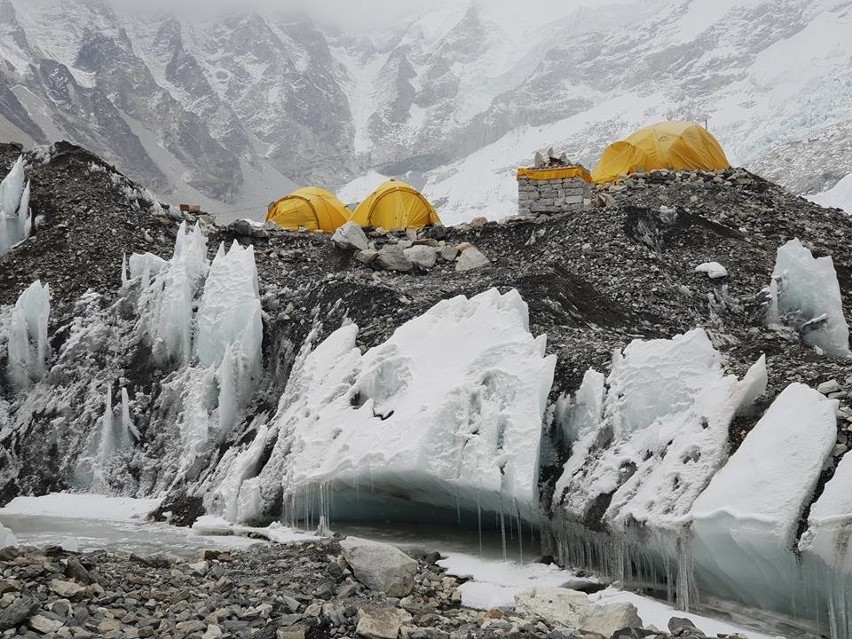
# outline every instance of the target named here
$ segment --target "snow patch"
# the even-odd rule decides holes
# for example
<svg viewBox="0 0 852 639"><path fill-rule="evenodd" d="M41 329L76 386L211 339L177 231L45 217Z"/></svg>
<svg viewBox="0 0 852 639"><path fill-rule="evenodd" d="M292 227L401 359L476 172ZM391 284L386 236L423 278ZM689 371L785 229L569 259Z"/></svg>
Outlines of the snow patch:
<svg viewBox="0 0 852 639"><path fill-rule="evenodd" d="M52 493L47 495L35 497L23 496L15 498L0 510L0 515L26 515L104 521L136 521L145 519L149 513L159 507L160 499L137 499L126 497L110 497L97 494L75 493Z"/></svg>

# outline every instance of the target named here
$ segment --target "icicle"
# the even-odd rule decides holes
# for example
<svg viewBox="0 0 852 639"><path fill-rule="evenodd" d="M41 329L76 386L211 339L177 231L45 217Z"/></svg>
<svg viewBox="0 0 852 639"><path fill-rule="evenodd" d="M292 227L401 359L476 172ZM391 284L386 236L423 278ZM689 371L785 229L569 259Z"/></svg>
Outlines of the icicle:
<svg viewBox="0 0 852 639"><path fill-rule="evenodd" d="M50 292L48 284L42 285L40 281L36 281L21 294L14 307L10 324L8 340L8 369L10 378L18 389L28 388L33 382L42 378L45 373L45 365L48 354L48 325L50 310Z"/></svg>
<svg viewBox="0 0 852 639"><path fill-rule="evenodd" d="M106 483L106 467L109 459L113 454L115 450L111 388L108 386L106 391L105 400L105 410L101 422L101 426L100 439L97 452L97 459L94 471L96 483L103 489Z"/></svg>

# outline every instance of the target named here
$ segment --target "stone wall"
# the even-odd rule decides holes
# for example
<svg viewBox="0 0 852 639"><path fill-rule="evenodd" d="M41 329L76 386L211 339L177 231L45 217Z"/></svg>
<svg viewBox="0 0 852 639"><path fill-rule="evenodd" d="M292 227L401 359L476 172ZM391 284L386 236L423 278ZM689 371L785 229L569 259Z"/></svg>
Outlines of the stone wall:
<svg viewBox="0 0 852 639"><path fill-rule="evenodd" d="M533 179L523 176L518 176L518 191L519 215L525 216L543 214L552 214L584 209L592 197L589 185L586 181L578 177L547 179Z"/></svg>

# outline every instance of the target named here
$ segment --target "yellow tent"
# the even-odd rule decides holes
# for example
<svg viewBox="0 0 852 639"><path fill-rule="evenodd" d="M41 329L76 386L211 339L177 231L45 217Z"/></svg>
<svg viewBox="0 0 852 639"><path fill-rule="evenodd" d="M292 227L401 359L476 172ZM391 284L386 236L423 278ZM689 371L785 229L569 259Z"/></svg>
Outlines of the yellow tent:
<svg viewBox="0 0 852 639"><path fill-rule="evenodd" d="M724 152L715 137L703 127L695 123L676 121L657 123L639 130L624 140L618 141L607 147L592 174L593 181L600 183L613 182L621 176L641 171L650 171L658 169L690 170L701 169L724 169L730 166Z"/></svg>
<svg viewBox="0 0 852 639"><path fill-rule="evenodd" d="M427 225L442 224L434 208L424 196L408 184L395 180L388 180L380 186L357 207L350 219L362 226L370 226L381 227L388 230L411 228L419 229Z"/></svg>
<svg viewBox="0 0 852 639"><path fill-rule="evenodd" d="M307 187L298 190L280 199L269 207L266 222L271 221L286 229L293 230L304 228L313 231L320 230L327 233L332 233L340 226L346 222L350 215L350 211L332 192L316 187Z"/></svg>

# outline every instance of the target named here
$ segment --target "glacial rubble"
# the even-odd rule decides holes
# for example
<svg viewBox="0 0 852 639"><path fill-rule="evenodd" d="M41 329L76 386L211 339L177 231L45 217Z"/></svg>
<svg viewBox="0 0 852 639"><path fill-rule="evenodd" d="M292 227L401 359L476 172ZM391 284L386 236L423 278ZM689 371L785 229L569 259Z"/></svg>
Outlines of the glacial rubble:
<svg viewBox="0 0 852 639"><path fill-rule="evenodd" d="M248 524L305 520L325 531L338 518L396 515L414 519L541 525L553 553L565 562L593 566L610 578L666 590L685 607L702 591L746 601L745 585L721 583L729 572L711 560L721 546L802 567L802 583L846 578L847 555L830 550L852 514L840 488L852 439L852 387L845 311L852 307L852 220L840 210L822 209L744 170L650 173L596 191L595 208L558 215L400 232L347 228L334 238L243 223L217 227L209 217L173 212L86 151L64 144L26 154L36 232L0 261L0 503L20 494L93 488L130 496L167 495L158 515L186 524L205 511ZM771 455L780 469L808 461L790 480L784 508L768 514L746 505L732 515L722 508L747 481L759 492L762 455ZM47 344L40 329L29 332L26 391L6 371L22 359L8 341L15 303L36 279L50 289L49 315L30 303L25 316L47 322ZM793 594L780 579L757 604L845 623L836 613L852 589L811 587ZM791 395L802 412L799 421L779 419ZM769 446L766 431L785 433L786 447ZM807 461L797 455L796 439L811 437ZM11 164L19 151L7 146L2 157ZM799 603L806 596L817 602L813 611ZM806 299L818 286L831 294Z"/></svg>

